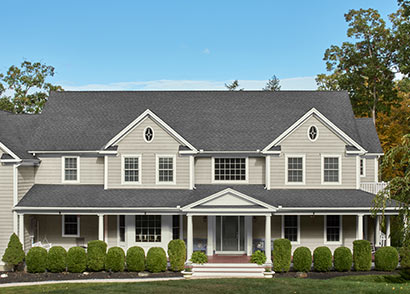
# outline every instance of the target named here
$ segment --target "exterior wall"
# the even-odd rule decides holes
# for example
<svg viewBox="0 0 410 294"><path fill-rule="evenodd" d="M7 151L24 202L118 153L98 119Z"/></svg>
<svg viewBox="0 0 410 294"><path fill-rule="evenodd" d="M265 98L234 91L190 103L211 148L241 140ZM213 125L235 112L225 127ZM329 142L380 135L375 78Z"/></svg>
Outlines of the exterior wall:
<svg viewBox="0 0 410 294"><path fill-rule="evenodd" d="M365 162L365 175L364 177L360 177L362 183L363 182L375 182L375 158L373 157L366 157Z"/></svg>
<svg viewBox="0 0 410 294"><path fill-rule="evenodd" d="M13 203L13 165L5 165L0 163L0 256L3 256L4 252L6 248L10 237L13 232L13 215L12 211ZM0 260L0 265L4 264Z"/></svg>
<svg viewBox="0 0 410 294"><path fill-rule="evenodd" d="M312 188L337 188L356 189L356 160L355 156L345 156L345 147L346 143L344 142L317 119L315 117L311 117L280 144L282 152L282 156L271 156L271 188L293 188L300 189L301 187ZM285 175L286 161L285 154L305 154L306 160L305 172L306 178L305 185L297 184L285 184ZM342 169L342 184L322 184L322 170L321 155L324 154L341 155ZM311 125L315 125L319 131L318 139L314 142L309 141L307 134L308 129Z"/></svg>
<svg viewBox="0 0 410 294"><path fill-rule="evenodd" d="M178 152L180 144L170 135L153 121L149 118L147 118L118 143L118 156L112 157L108 157L108 188L189 188L189 157L185 156L179 156ZM121 155L134 155L141 155L142 159L141 169L141 184L131 184L121 185ZM156 185L156 155L176 155L176 184L166 184ZM143 138L144 129L149 126L154 130L154 137L151 143L145 142Z"/></svg>
<svg viewBox="0 0 410 294"><path fill-rule="evenodd" d="M18 167L18 200L21 200L23 197L27 192L33 185L34 184L35 168L31 166L22 166Z"/></svg>

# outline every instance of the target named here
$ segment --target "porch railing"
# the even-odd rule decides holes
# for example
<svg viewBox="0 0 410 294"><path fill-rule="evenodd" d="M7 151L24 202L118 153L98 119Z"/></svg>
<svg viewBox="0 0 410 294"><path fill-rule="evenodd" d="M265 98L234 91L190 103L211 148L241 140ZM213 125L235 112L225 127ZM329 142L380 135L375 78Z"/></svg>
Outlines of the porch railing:
<svg viewBox="0 0 410 294"><path fill-rule="evenodd" d="M366 182L360 184L360 189L367 192L374 194L376 194L380 191L386 188L386 187L388 183L386 182Z"/></svg>

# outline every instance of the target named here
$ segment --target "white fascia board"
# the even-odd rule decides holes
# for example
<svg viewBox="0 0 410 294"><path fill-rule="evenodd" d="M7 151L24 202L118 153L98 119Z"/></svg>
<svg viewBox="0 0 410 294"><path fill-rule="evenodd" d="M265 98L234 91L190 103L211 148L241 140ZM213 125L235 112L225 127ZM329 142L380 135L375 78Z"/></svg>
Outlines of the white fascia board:
<svg viewBox="0 0 410 294"><path fill-rule="evenodd" d="M2 159L1 161L0 159L0 163L19 163L23 161L20 159Z"/></svg>
<svg viewBox="0 0 410 294"><path fill-rule="evenodd" d="M105 145L103 149L106 149L111 146L115 144L125 135L130 131L136 127L145 117L149 116L157 123L165 129L172 135L185 145L191 149L193 151L197 152L197 149L186 140L161 119L154 113L151 110L147 109L139 116L132 122L122 130L113 138Z"/></svg>
<svg viewBox="0 0 410 294"><path fill-rule="evenodd" d="M290 134L294 131L305 121L311 116L314 114L317 115L320 120L321 120L331 128L343 138L358 149L363 152L367 151L360 145L351 138L334 124L316 109L312 108L291 126L266 147L262 150L262 152L266 152L267 151L274 146L278 144Z"/></svg>
<svg viewBox="0 0 410 294"><path fill-rule="evenodd" d="M384 156L384 153L366 153L367 156Z"/></svg>
<svg viewBox="0 0 410 294"><path fill-rule="evenodd" d="M280 211L285 210L316 210L314 211L323 210L341 210L339 211L348 210L370 210L374 208L372 207L284 207L286 208L281 207L280 210ZM400 208L394 207L387 207L384 209L389 210L397 210Z"/></svg>
<svg viewBox="0 0 410 294"><path fill-rule="evenodd" d="M0 149L1 149L6 153L8 154L16 160L21 161L21 159L13 152L1 142L0 143Z"/></svg>
<svg viewBox="0 0 410 294"><path fill-rule="evenodd" d="M20 206L22 207L13 207L12 211L19 211L28 210L37 211L35 210L44 211L68 211L72 210L81 211L88 211L86 210L96 211L100 210L101 211L108 211L112 210L121 211L173 211L180 211L181 209L177 207L139 207L135 208L129 207L26 207Z"/></svg>

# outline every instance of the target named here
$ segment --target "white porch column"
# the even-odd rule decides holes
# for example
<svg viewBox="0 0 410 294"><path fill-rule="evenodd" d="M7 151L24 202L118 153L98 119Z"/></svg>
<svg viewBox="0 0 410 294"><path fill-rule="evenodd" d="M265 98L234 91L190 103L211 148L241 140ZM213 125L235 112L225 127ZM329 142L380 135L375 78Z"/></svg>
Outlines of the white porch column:
<svg viewBox="0 0 410 294"><path fill-rule="evenodd" d="M193 224L192 215L188 214L187 217L187 260L188 262L191 258L193 251Z"/></svg>
<svg viewBox="0 0 410 294"><path fill-rule="evenodd" d="M249 256L253 255L252 254L252 249L253 243L252 245L253 239L253 230L252 221L253 217L251 216L245 216L245 227L246 253Z"/></svg>
<svg viewBox="0 0 410 294"><path fill-rule="evenodd" d="M363 214L360 214L356 216L356 240L362 240L363 238Z"/></svg>
<svg viewBox="0 0 410 294"><path fill-rule="evenodd" d="M390 217L388 214L386 217L385 215L386 223L386 246L391 246L391 240L390 223Z"/></svg>
<svg viewBox="0 0 410 294"><path fill-rule="evenodd" d="M104 216L103 214L99 214L98 217L98 240L104 241Z"/></svg>
<svg viewBox="0 0 410 294"><path fill-rule="evenodd" d="M24 214L20 214L18 215L19 219L19 226L18 235L19 239L23 246L23 251L24 249L24 242L25 244L24 239Z"/></svg>
<svg viewBox="0 0 410 294"><path fill-rule="evenodd" d="M378 247L380 246L380 232L381 234L380 225L380 217L378 216L376 216L375 223L375 246Z"/></svg>
<svg viewBox="0 0 410 294"><path fill-rule="evenodd" d="M216 216L207 216L207 250L206 254L209 256L212 256L214 252L214 247L215 239L214 241L215 232Z"/></svg>
<svg viewBox="0 0 410 294"><path fill-rule="evenodd" d="M266 215L265 220L265 247L266 263L268 264L272 263L271 258L271 215Z"/></svg>

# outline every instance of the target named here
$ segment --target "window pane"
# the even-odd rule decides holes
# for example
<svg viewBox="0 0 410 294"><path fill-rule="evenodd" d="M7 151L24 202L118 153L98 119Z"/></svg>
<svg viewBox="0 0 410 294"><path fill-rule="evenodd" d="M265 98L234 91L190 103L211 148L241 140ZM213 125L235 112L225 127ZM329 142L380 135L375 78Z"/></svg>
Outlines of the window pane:
<svg viewBox="0 0 410 294"><path fill-rule="evenodd" d="M174 180L174 167L173 158L171 157L160 157L158 160L158 181L161 182L173 182Z"/></svg>
<svg viewBox="0 0 410 294"><path fill-rule="evenodd" d="M135 219L136 221L136 242L161 242L161 215L148 215L150 216L142 215L137 215Z"/></svg>
<svg viewBox="0 0 410 294"><path fill-rule="evenodd" d="M180 239L180 216L178 215L173 215L173 239Z"/></svg>
<svg viewBox="0 0 410 294"><path fill-rule="evenodd" d="M328 157L326 158L324 158L324 182L339 182L339 158L335 157L336 158Z"/></svg>
<svg viewBox="0 0 410 294"><path fill-rule="evenodd" d="M299 158L288 158L288 182L303 182L303 158Z"/></svg>
<svg viewBox="0 0 410 294"><path fill-rule="evenodd" d="M78 233L78 220L77 216L73 215L65 215L64 218L64 235L77 235Z"/></svg>
<svg viewBox="0 0 410 294"><path fill-rule="evenodd" d="M214 179L217 181L246 181L246 158L215 158L214 173Z"/></svg>
<svg viewBox="0 0 410 294"><path fill-rule="evenodd" d="M139 158L137 157L128 157L124 158L124 181L127 182L138 182L139 180Z"/></svg>
<svg viewBox="0 0 410 294"><path fill-rule="evenodd" d="M298 216L284 216L284 237L289 240L293 242L297 242L298 240Z"/></svg>
<svg viewBox="0 0 410 294"><path fill-rule="evenodd" d="M327 231L326 233L328 242L336 242L340 241L340 216L334 215L330 216L327 216L326 219Z"/></svg>
<svg viewBox="0 0 410 294"><path fill-rule="evenodd" d="M76 181L77 179L77 158L67 158L67 156L64 160L64 177L65 181Z"/></svg>
<svg viewBox="0 0 410 294"><path fill-rule="evenodd" d="M120 242L125 242L125 217L124 215L120 215L119 218L119 234Z"/></svg>

